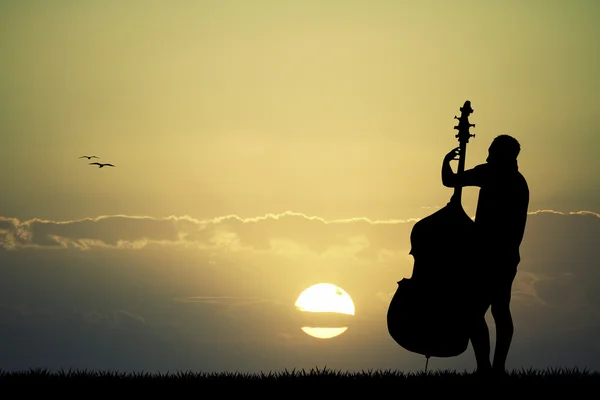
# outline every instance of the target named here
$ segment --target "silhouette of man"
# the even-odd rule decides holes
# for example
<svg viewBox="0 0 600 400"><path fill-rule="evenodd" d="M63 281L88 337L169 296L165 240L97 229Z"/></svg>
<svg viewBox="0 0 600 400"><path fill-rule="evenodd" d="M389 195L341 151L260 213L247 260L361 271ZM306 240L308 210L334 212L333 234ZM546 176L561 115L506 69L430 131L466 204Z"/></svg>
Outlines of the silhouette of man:
<svg viewBox="0 0 600 400"><path fill-rule="evenodd" d="M444 186L453 188L460 186L476 186L480 188L475 219L477 242L477 253L476 274L473 278L474 290L474 314L472 322L470 338L475 354L478 373L495 372L505 374L505 365L514 330L510 306L512 284L517 272L520 256L519 248L523 237L526 223L529 200L529 189L526 180L518 168L517 158L520 152L520 144L516 139L503 133L494 139L489 148L486 163L464 171L462 177L454 173L449 162L459 158L459 149L455 148L444 157L442 168L442 181ZM496 325L496 343L493 364L490 363L490 340L485 315L489 306Z"/></svg>

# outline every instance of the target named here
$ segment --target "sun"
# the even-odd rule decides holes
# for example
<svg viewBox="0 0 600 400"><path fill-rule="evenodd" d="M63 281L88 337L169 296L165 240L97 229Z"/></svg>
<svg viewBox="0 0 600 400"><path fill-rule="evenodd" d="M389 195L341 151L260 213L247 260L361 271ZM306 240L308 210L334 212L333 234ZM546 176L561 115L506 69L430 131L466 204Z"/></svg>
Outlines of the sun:
<svg viewBox="0 0 600 400"><path fill-rule="evenodd" d="M319 312L335 312L345 314L354 315L355 311L355 306L349 294L339 287L333 284L327 283L320 283L309 287L300 294L295 304L300 311Z"/></svg>
<svg viewBox="0 0 600 400"><path fill-rule="evenodd" d="M307 313L331 313L341 315L353 316L355 312L354 302L348 293L338 286L330 283L319 283L309 287L301 293L296 301L295 306L299 311ZM309 335L321 339L328 339L338 336L346 331L347 327L342 326L336 327L313 327L305 326L301 329Z"/></svg>

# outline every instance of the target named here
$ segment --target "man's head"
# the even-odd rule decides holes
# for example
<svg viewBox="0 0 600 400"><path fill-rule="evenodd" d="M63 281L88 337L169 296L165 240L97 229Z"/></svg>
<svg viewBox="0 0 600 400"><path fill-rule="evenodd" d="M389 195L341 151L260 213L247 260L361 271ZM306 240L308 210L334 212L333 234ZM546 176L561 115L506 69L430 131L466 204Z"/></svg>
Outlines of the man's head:
<svg viewBox="0 0 600 400"><path fill-rule="evenodd" d="M514 138L505 134L501 134L493 140L489 148L489 154L486 161L489 163L508 163L516 161L517 158L520 152L520 143Z"/></svg>

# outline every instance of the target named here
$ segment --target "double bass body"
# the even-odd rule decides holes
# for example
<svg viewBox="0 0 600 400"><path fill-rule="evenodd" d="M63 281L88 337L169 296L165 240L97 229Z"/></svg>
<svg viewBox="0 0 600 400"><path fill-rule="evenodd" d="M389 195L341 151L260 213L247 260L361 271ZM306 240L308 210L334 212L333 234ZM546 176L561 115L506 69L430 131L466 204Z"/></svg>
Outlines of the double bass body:
<svg viewBox="0 0 600 400"><path fill-rule="evenodd" d="M400 280L388 308L387 319L388 330L392 338L402 347L409 351L431 357L451 357L459 355L465 351L469 343L468 324L472 285L468 282L475 268L475 253L472 248L475 242L475 223L465 212L461 203L461 188L457 187L450 201L445 207L415 223L410 236L411 248L410 254L414 257L413 273L411 277ZM468 116L472 111L470 102L466 101L461 111L460 123L454 128L459 130L457 136L460 144L459 175L463 171L467 144L470 137L469 126Z"/></svg>

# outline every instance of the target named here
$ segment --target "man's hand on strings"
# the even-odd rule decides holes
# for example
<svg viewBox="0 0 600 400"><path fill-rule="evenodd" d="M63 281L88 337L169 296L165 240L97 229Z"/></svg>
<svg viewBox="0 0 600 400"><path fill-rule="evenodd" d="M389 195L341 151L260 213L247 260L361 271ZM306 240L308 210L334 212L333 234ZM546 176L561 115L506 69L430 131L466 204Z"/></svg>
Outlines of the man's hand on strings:
<svg viewBox="0 0 600 400"><path fill-rule="evenodd" d="M460 147L456 147L448 153L446 155L443 162L448 163L453 160L458 160L460 155Z"/></svg>

